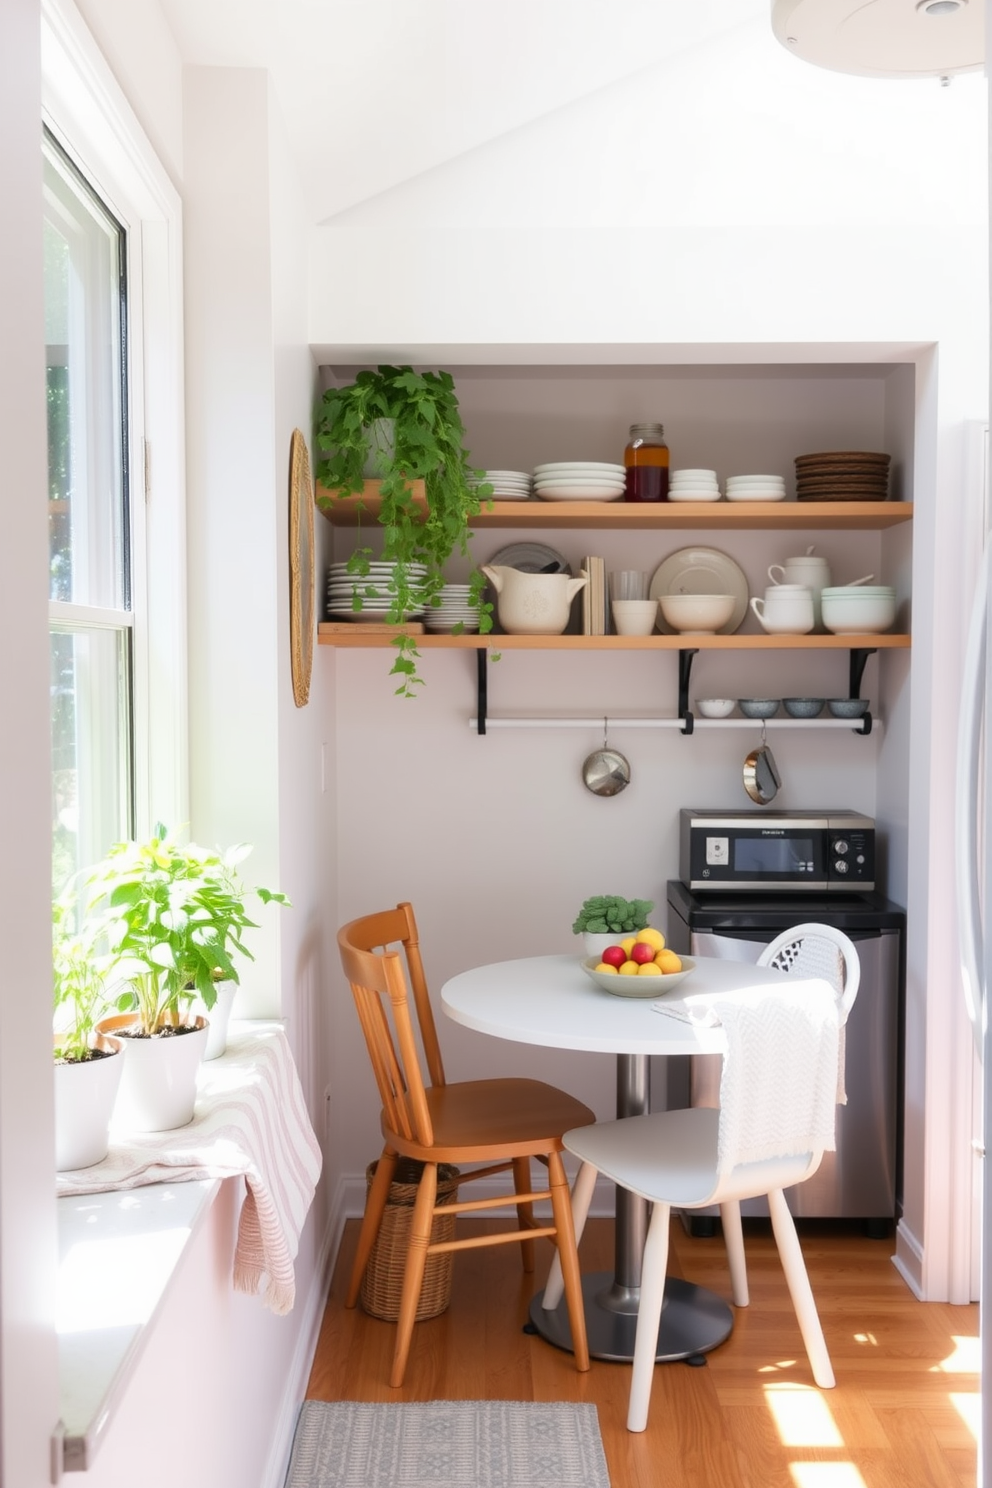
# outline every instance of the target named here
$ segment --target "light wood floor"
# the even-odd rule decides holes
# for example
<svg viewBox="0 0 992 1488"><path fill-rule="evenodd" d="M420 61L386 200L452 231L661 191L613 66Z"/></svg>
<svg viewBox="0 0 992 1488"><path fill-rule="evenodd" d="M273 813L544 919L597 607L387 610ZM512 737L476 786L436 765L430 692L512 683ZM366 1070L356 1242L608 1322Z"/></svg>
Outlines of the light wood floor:
<svg viewBox="0 0 992 1488"><path fill-rule="evenodd" d="M634 1436L625 1430L629 1367L595 1360L588 1375L575 1372L571 1356L522 1331L536 1279L523 1274L515 1245L468 1251L456 1256L451 1304L443 1316L417 1325L405 1387L395 1392L385 1383L393 1346L393 1325L342 1307L357 1233L357 1221L348 1224L313 1365L307 1398L381 1401L483 1399L590 1401L596 1403L613 1488L974 1488L976 1472L975 1424L978 1406L977 1307L918 1303L891 1264L892 1241L864 1238L856 1226L806 1221L802 1228L803 1248L838 1383L833 1391L818 1391L813 1384L770 1234L762 1221L745 1222L752 1305L738 1313L730 1340L707 1356L706 1368L671 1363L656 1368L648 1431ZM688 1237L678 1219L673 1222L670 1270L729 1297L721 1240ZM590 1221L581 1248L583 1271L612 1269L612 1221ZM543 1284L549 1251L539 1243L537 1284Z"/></svg>

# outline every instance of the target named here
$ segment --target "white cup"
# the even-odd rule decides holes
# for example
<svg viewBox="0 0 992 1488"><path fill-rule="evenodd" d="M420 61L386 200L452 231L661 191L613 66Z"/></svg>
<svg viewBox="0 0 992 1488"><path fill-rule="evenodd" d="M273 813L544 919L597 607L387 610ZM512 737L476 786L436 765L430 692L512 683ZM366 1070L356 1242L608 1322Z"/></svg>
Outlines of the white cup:
<svg viewBox="0 0 992 1488"><path fill-rule="evenodd" d="M624 636L645 636L653 633L658 615L658 600L613 600L611 605L613 618L617 634Z"/></svg>
<svg viewBox="0 0 992 1488"><path fill-rule="evenodd" d="M799 585L809 587L812 595L814 612L814 628L822 631L821 604L821 590L832 583L830 567L826 560L820 556L807 554L788 557L783 564L771 564L767 570L768 576L776 586Z"/></svg>
<svg viewBox="0 0 992 1488"><path fill-rule="evenodd" d="M805 634L813 629L814 621L813 597L808 586L793 584L773 585L766 590L764 598L757 596L750 599L750 606L765 632L779 634Z"/></svg>

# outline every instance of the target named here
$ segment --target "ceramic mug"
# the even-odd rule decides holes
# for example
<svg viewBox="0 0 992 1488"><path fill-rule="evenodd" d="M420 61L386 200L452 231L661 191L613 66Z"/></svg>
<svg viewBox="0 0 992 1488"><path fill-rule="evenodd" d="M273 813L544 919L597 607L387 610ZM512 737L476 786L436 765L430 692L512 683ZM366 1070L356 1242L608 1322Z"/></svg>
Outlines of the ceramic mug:
<svg viewBox="0 0 992 1488"><path fill-rule="evenodd" d="M800 585L809 587L812 595L814 614L814 628L822 631L821 604L821 590L832 583L830 568L826 560L820 556L807 554L789 557L781 564L771 564L767 571L769 579L777 586Z"/></svg>
<svg viewBox="0 0 992 1488"><path fill-rule="evenodd" d="M814 610L812 593L807 586L794 584L773 585L766 590L764 597L755 596L750 599L750 606L765 631L770 633L787 634L804 634L812 630L814 623Z"/></svg>

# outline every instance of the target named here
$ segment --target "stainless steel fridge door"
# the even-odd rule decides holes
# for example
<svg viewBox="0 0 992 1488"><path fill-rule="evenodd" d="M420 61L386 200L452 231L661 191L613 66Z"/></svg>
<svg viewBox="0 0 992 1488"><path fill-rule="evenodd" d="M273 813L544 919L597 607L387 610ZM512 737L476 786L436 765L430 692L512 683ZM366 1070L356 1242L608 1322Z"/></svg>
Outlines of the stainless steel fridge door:
<svg viewBox="0 0 992 1488"><path fill-rule="evenodd" d="M848 1103L837 1107L837 1148L826 1154L816 1175L786 1193L790 1208L795 1217L890 1219L895 1215L899 944L899 931L882 931L853 935L861 965L860 989L846 1027L845 1083ZM691 954L756 962L767 941L740 938L720 932L692 931ZM712 1055L690 1060L690 1104L718 1105L720 1060ZM768 1214L765 1200L753 1200L741 1205L744 1214Z"/></svg>

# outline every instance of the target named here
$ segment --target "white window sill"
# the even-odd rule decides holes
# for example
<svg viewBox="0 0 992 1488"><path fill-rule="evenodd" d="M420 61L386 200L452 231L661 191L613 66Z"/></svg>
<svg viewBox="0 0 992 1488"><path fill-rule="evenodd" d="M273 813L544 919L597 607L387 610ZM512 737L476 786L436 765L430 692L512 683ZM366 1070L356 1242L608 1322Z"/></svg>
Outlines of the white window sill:
<svg viewBox="0 0 992 1488"><path fill-rule="evenodd" d="M96 1194L64 1196L58 1199L59 1259L56 1324L58 1333L61 1419L64 1428L63 1461L64 1471L86 1471L91 1466L184 1251L221 1187L222 1179L199 1179Z"/></svg>

